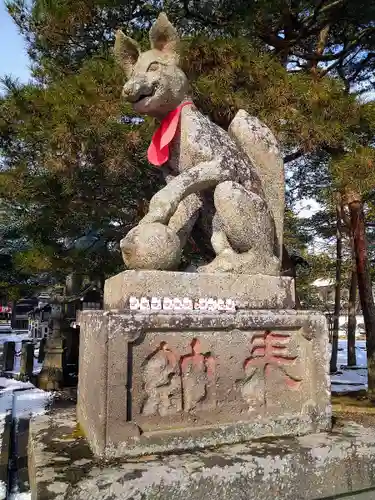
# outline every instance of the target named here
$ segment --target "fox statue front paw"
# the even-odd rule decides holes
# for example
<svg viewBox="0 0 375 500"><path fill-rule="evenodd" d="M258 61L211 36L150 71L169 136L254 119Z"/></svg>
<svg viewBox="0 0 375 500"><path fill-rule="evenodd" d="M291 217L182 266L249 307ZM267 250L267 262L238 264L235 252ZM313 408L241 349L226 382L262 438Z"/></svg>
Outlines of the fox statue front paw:
<svg viewBox="0 0 375 500"><path fill-rule="evenodd" d="M120 245L124 262L128 269L167 270L174 270L178 268L181 258L182 251L179 238L173 230L159 223L150 223L134 227L121 241Z"/></svg>
<svg viewBox="0 0 375 500"><path fill-rule="evenodd" d="M139 221L139 225L151 224L155 223L166 224L166 217L162 215L162 211L158 210L154 211L150 211Z"/></svg>
<svg viewBox="0 0 375 500"><path fill-rule="evenodd" d="M163 190L161 190L152 197L150 201L148 213L142 219L139 224L159 223L164 224L168 224L169 220L176 210L179 203L173 200L173 197Z"/></svg>

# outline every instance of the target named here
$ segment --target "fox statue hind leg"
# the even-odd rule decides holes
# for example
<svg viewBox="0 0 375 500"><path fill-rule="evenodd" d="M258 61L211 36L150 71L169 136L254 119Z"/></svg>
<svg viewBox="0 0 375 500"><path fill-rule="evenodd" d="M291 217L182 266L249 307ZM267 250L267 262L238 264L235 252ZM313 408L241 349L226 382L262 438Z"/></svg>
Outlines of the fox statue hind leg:
<svg viewBox="0 0 375 500"><path fill-rule="evenodd" d="M251 116L245 110L240 110L236 115L229 128L228 132L239 148L250 160L254 169L259 177L263 188L264 199L234 182L223 182L216 187L214 196L216 212L213 223L213 230L211 242L217 256L212 263L200 268L199 272L232 272L254 274L259 273L271 275L279 275L282 261L283 231L283 226L285 199L285 189L284 166L276 139L269 128L256 118Z"/></svg>
<svg viewBox="0 0 375 500"><path fill-rule="evenodd" d="M215 189L214 200L216 211L213 221L211 244L217 256L210 264L200 267L198 272L232 272L236 273L278 275L280 271L280 260L274 255L275 227L273 219L264 200L259 196L235 182L228 181L219 184Z"/></svg>

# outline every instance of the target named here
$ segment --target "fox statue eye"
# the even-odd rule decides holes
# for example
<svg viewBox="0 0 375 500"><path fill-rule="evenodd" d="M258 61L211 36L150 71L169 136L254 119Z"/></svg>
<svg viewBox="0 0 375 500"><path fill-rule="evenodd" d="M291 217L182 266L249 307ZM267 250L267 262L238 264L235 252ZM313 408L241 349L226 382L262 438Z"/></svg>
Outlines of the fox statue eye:
<svg viewBox="0 0 375 500"><path fill-rule="evenodd" d="M148 71L157 71L160 67L159 63L157 62L152 62L149 66L147 70Z"/></svg>

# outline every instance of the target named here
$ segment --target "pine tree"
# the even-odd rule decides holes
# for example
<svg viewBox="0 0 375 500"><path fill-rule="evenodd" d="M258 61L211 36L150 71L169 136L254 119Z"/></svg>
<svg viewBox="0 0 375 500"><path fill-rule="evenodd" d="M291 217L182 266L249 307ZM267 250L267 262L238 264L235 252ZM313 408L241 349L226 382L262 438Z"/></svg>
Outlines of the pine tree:
<svg viewBox="0 0 375 500"><path fill-rule="evenodd" d="M8 93L0 102L0 144L3 160L3 167L0 173L0 196L7 204L7 217L18 217L25 237L29 243L26 249L18 252L19 265L31 272L52 271L60 277L78 267L82 273L111 275L122 267L118 242L143 214L143 200L149 199L159 183L158 172L150 169L145 161L142 133L130 123L121 123L120 89L107 88L104 69L99 61L91 61L91 66L45 89L38 85L17 86L8 81ZM110 78L121 79L111 63ZM102 84L104 92L96 93Z"/></svg>

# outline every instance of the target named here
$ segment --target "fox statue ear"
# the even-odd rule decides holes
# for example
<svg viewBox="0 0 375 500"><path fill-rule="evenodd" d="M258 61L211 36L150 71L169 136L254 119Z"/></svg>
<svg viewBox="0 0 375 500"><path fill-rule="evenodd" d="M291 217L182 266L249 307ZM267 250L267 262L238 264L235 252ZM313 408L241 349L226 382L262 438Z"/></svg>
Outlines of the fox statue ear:
<svg viewBox="0 0 375 500"><path fill-rule="evenodd" d="M164 52L168 52L178 57L178 47L180 39L176 29L175 28L168 19L167 15L163 12L159 14L157 19L151 28L149 35L151 46L152 49L156 49Z"/></svg>
<svg viewBox="0 0 375 500"><path fill-rule="evenodd" d="M117 62L124 70L126 75L129 77L131 73L132 69L134 65L137 61L141 51L138 43L134 40L126 36L121 30L117 30L115 39L114 52L115 57Z"/></svg>

